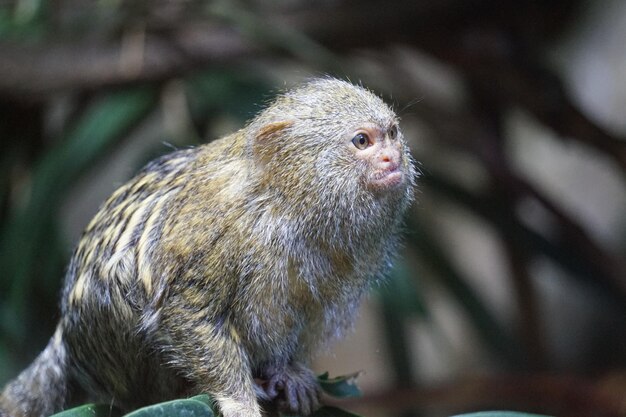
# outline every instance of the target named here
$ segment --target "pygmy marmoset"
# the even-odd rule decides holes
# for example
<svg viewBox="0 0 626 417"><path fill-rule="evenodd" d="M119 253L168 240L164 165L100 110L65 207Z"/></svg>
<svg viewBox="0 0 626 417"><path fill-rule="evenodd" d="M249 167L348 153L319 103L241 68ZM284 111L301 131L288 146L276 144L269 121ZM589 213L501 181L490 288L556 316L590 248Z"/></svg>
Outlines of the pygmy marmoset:
<svg viewBox="0 0 626 417"><path fill-rule="evenodd" d="M281 410L308 415L319 406L319 386L307 364L311 356L350 327L361 299L368 288L388 270L399 241L402 218L413 197L415 170L395 114L380 98L365 89L340 80L329 78L314 80L282 95L239 132L196 148L180 150L150 162L139 174L112 194L86 228L71 259L62 294L60 323L46 348L24 372L6 386L0 397L0 414L9 417L44 417L75 402L89 400L116 405L126 411L151 403L202 393L211 393L224 416L261 416L259 401L272 401Z"/></svg>

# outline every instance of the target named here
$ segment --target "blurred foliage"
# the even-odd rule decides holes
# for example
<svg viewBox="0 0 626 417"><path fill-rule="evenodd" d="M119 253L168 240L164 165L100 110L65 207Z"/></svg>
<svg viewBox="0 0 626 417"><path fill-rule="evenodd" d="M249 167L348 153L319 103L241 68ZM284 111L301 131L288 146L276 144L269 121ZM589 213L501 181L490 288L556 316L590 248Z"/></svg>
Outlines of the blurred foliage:
<svg viewBox="0 0 626 417"><path fill-rule="evenodd" d="M215 408L215 401L205 393L191 398L174 400L144 407L124 415L124 417L212 417L220 414ZM318 380L323 392L335 398L342 398L359 397L361 393L355 381L357 374L329 378L328 372L319 376ZM54 417L117 417L122 416L118 409L106 405L87 404L55 414ZM332 406L323 406L314 413L311 417L359 417L345 410ZM283 416L282 413L275 412L270 415Z"/></svg>
<svg viewBox="0 0 626 417"><path fill-rule="evenodd" d="M209 395L203 394L191 398L174 400L147 406L123 415L123 417L209 417L220 416L219 412L215 407L215 402ZM329 378L327 373L318 377L323 392L333 397L342 398L357 397L361 395L359 390L354 381L357 375L342 376ZM114 407L107 405L86 404L78 407L72 408L56 414L50 417L122 417L122 413ZM491 411L459 415L453 417L547 417L534 414L530 414L518 412L500 411ZM315 411L310 417L360 417L358 415L340 408L326 405ZM268 415L272 417L285 417L284 413L270 411Z"/></svg>
<svg viewBox="0 0 626 417"><path fill-rule="evenodd" d="M603 155L622 176L626 171L626 146L624 140L596 124L574 104L559 74L548 61L546 52L555 40L576 30L575 24L587 10L584 2L563 0L551 2L477 0L440 2L399 0L390 4L372 0L315 2L283 1L267 4L257 1L137 1L109 0L93 2L18 0L0 4L0 289L0 382L16 374L44 345L58 317L56 303L65 265L73 244L61 226L62 208L74 204L75 191L114 155L139 140L156 123L164 133L160 139L179 147L193 145L239 127L281 88L303 77L328 74L360 81L390 99L402 111L403 123L425 125L441 152L462 155L480 168L484 179L474 186L432 164L416 150L422 173L420 197L432 198L474 218L501 242L507 281L514 290L514 324L499 315L463 266L458 264L437 223L438 210L414 209L407 221L407 260L398 264L388 285L379 293L396 389L420 389L420 382L414 371L420 359L411 348L409 325L415 321L432 324L433 316L423 281L433 281L468 319L468 323L501 371L558 372L550 358L560 353L547 349L532 264L545 258L565 275L566 285L580 286L620 315L626 312L626 272L622 249L601 244L549 194L512 167L505 121L510 111L521 110L567 142L582 144L587 153ZM458 105L448 106L437 101L421 100L422 88L398 57L411 53L424 55L456 74L464 97ZM620 327L594 351L613 352L609 355L594 355L599 367L575 367L568 372L601 372L626 366L625 320L618 320ZM547 230L520 215L519 206L530 201L541 209L552 225ZM555 414L573 411L557 394L535 404L534 411ZM168 148L146 146L134 169ZM578 399L590 399L583 405L595 410L595 394L584 393ZM570 384L552 381L544 386L567 391ZM486 402L482 399L467 400L465 410ZM611 415L614 403L603 403L605 415ZM512 406L525 402L512 395Z"/></svg>

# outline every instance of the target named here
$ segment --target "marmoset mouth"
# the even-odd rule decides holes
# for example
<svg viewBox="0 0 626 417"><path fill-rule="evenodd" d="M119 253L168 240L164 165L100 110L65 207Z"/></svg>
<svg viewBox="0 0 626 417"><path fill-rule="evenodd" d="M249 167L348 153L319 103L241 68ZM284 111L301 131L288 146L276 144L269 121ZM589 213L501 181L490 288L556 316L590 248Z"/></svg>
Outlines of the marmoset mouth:
<svg viewBox="0 0 626 417"><path fill-rule="evenodd" d="M400 166L375 172L370 181L370 185L375 188L381 190L394 188L400 186L404 181L404 174L399 167Z"/></svg>

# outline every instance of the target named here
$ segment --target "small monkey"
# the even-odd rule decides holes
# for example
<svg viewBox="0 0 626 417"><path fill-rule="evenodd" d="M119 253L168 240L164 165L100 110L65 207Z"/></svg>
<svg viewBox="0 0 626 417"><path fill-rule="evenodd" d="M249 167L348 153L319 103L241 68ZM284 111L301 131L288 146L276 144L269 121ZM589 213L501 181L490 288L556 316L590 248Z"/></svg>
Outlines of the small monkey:
<svg viewBox="0 0 626 417"><path fill-rule="evenodd" d="M319 407L319 389L314 373L307 367L312 356L350 328L364 292L387 272L399 243L402 218L412 200L416 172L395 114L380 98L363 88L334 78L315 79L282 95L240 131L206 145L177 151L152 161L105 202L85 230L69 263L62 295L60 323L45 350L0 394L0 415L8 417L45 417L79 400L111 403L126 411L157 402L203 393L211 393L224 417L261 417L261 402L271 402L282 411L307 415Z"/></svg>

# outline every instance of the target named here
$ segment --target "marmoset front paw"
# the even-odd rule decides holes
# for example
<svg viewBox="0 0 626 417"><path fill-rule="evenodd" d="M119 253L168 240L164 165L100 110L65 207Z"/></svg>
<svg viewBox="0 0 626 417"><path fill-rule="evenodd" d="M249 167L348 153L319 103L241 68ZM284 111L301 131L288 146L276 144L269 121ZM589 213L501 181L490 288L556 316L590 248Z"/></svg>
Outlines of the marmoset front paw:
<svg viewBox="0 0 626 417"><path fill-rule="evenodd" d="M320 398L321 390L315 374L308 368L301 364L295 363L282 368L271 368L265 371L265 375L267 379L263 386L265 393L269 399L273 401L278 409L283 412L304 415L309 415L320 407Z"/></svg>

